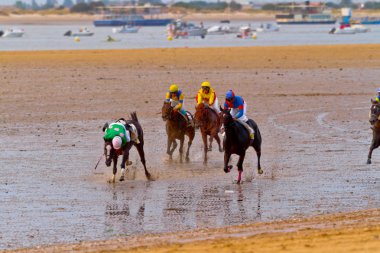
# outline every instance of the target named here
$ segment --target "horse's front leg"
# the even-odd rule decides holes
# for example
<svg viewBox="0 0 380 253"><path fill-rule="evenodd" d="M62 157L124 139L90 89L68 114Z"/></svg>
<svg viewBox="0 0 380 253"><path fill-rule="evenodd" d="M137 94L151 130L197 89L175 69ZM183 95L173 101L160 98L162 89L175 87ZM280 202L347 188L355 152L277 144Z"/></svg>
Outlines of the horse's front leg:
<svg viewBox="0 0 380 253"><path fill-rule="evenodd" d="M117 154L114 154L113 161L113 173L112 177L110 181L111 183L115 183L115 176L117 172L117 168L118 156Z"/></svg>
<svg viewBox="0 0 380 253"><path fill-rule="evenodd" d="M204 132L202 132L202 137L204 148L204 162L202 163L206 164L207 162L207 154L208 150L207 145L207 134Z"/></svg>
<svg viewBox="0 0 380 253"><path fill-rule="evenodd" d="M129 151L132 145L131 142L128 142L126 147L124 149L122 158L121 167L121 175L119 181L124 181L125 177L126 169L125 170L126 165L129 165Z"/></svg>
<svg viewBox="0 0 380 253"><path fill-rule="evenodd" d="M245 156L245 152L244 151L241 155L240 153L239 159L237 164L238 170L238 175L237 184L240 184L241 183L241 179L243 170L243 164Z"/></svg>
<svg viewBox="0 0 380 253"><path fill-rule="evenodd" d="M229 161L230 161L231 153L225 151L224 156L224 171L225 173L229 173L231 170L232 169L232 165L228 165Z"/></svg>
<svg viewBox="0 0 380 253"><path fill-rule="evenodd" d="M380 144L378 144L373 141L371 144L368 155L367 164L371 164L371 159L373 150L377 148L379 145Z"/></svg>
<svg viewBox="0 0 380 253"><path fill-rule="evenodd" d="M148 171L146 167L146 163L144 150L143 147L143 143L141 142L140 144L136 144L136 147L138 151L140 157L140 161L141 161L144 167L146 178L149 180L151 180L151 175Z"/></svg>
<svg viewBox="0 0 380 253"><path fill-rule="evenodd" d="M189 138L187 150L186 155L186 161L189 162L190 160L189 155L189 151L192 144L193 140L195 136L195 132L193 128L193 131L189 131L188 134L188 138Z"/></svg>
<svg viewBox="0 0 380 253"><path fill-rule="evenodd" d="M212 147L213 135L210 135L209 140L209 144L208 151L212 151Z"/></svg>
<svg viewBox="0 0 380 253"><path fill-rule="evenodd" d="M180 156L180 161L182 164L183 160L183 152L184 138L184 134L180 139L180 146L179 150Z"/></svg>

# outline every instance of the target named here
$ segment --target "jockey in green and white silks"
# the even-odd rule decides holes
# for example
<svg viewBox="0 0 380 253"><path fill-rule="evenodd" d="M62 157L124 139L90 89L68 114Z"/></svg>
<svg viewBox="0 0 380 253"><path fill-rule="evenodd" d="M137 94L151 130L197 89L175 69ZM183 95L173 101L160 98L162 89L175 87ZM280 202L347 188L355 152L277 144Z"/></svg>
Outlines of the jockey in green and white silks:
<svg viewBox="0 0 380 253"><path fill-rule="evenodd" d="M124 124L116 122L117 123L111 123L107 129L105 131L104 140L107 141L112 141L113 147L117 150L121 148L124 148L127 143L131 141L130 133L126 129L124 125Z"/></svg>

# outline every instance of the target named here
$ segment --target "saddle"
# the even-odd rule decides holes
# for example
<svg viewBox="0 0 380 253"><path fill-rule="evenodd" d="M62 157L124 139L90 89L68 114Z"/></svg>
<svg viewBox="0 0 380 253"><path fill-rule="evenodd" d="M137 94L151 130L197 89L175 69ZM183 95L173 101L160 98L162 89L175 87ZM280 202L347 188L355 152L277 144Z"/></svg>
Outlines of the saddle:
<svg viewBox="0 0 380 253"><path fill-rule="evenodd" d="M140 143L137 129L135 125L131 123L127 123L127 121L123 118L121 118L115 122L120 123L124 125L127 131L129 131L131 136L131 140L138 144Z"/></svg>

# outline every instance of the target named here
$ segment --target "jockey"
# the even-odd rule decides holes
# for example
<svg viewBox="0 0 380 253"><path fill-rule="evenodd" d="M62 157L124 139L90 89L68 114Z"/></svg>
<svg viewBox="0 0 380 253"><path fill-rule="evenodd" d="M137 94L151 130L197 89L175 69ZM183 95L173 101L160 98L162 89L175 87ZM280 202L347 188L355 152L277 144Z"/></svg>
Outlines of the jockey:
<svg viewBox="0 0 380 253"><path fill-rule="evenodd" d="M377 91L378 95L375 100L378 104L380 101L380 88L378 88Z"/></svg>
<svg viewBox="0 0 380 253"><path fill-rule="evenodd" d="M252 139L254 139L254 132L252 128L246 123L248 121L248 117L246 115L246 104L242 97L238 96L235 96L234 92L230 89L226 94L225 98L224 109L231 109L231 113L232 117L238 121L240 123L249 131L251 140Z"/></svg>
<svg viewBox="0 0 380 253"><path fill-rule="evenodd" d="M196 99L197 101L197 105L198 105L203 102L207 103L207 105L208 105L218 113L220 112L220 109L218 107L218 100L215 92L208 81L206 81L201 84L201 88L198 92Z"/></svg>
<svg viewBox="0 0 380 253"><path fill-rule="evenodd" d="M186 121L188 126L191 126L191 123L188 117L187 116L186 110L184 108L184 94L181 89L180 91L176 84L172 84L169 89L169 92L166 93L166 102L170 102L173 109L173 111L178 112L183 116Z"/></svg>
<svg viewBox="0 0 380 253"><path fill-rule="evenodd" d="M126 130L125 125L121 123L117 122L113 123L111 123L107 129L105 131L104 140L107 141L112 141L112 145L114 149L118 150L125 147L126 143L131 141L130 134L128 130Z"/></svg>

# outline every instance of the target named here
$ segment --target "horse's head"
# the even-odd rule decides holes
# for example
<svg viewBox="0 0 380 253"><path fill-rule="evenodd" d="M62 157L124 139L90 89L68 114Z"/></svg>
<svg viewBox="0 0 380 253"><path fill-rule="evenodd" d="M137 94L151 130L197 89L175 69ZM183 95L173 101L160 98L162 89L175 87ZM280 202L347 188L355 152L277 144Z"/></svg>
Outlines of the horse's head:
<svg viewBox="0 0 380 253"><path fill-rule="evenodd" d="M220 109L220 116L221 122L224 126L225 127L229 126L230 125L234 122L234 120L231 114L229 109L223 109L221 106Z"/></svg>
<svg viewBox="0 0 380 253"><path fill-rule="evenodd" d="M380 103L379 103L375 101L371 100L372 104L370 111L370 116L369 121L371 125L374 125L377 120L379 119L380 113Z"/></svg>
<svg viewBox="0 0 380 253"><path fill-rule="evenodd" d="M199 103L201 104L197 105L195 109L196 109L194 116L194 118L196 126L201 127L207 121L208 113L208 105L204 103Z"/></svg>
<svg viewBox="0 0 380 253"><path fill-rule="evenodd" d="M104 149L105 163L108 168L111 165L113 158L115 155L119 155L121 151L121 148L120 151L113 148L112 141L106 141L105 139L104 144ZM105 123L102 129L103 131L104 133L109 126L109 124L108 123Z"/></svg>
<svg viewBox="0 0 380 253"><path fill-rule="evenodd" d="M167 120L171 119L171 116L173 108L172 109L171 104L172 103L165 101L162 107L162 118L164 121Z"/></svg>

